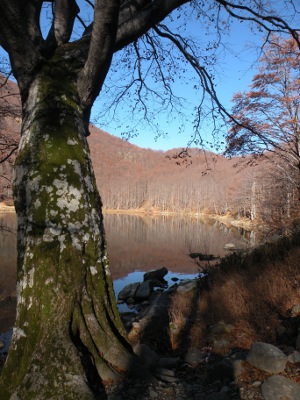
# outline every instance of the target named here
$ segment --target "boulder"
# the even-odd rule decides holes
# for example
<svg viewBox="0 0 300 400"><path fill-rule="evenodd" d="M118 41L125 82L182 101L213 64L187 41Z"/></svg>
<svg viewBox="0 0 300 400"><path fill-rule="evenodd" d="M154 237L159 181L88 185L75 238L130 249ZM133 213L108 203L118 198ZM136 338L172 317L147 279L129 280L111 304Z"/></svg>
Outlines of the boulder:
<svg viewBox="0 0 300 400"><path fill-rule="evenodd" d="M168 286L168 282L164 279L153 279L152 278L151 283L153 287L166 288ZM146 283L148 281L147 279Z"/></svg>
<svg viewBox="0 0 300 400"><path fill-rule="evenodd" d="M265 400L283 400L281 399L289 400L293 400L300 399L300 385L281 375L274 375L270 377L262 384L261 389L262 394Z"/></svg>
<svg viewBox="0 0 300 400"><path fill-rule="evenodd" d="M156 368L154 372L153 372L155 377L164 382L171 383L176 383L178 380L175 376L174 372L171 370L164 368L158 367L160 368Z"/></svg>
<svg viewBox="0 0 300 400"><path fill-rule="evenodd" d="M288 356L288 361L294 364L299 363L300 363L300 352L296 351L292 351L294 352L292 353Z"/></svg>
<svg viewBox="0 0 300 400"><path fill-rule="evenodd" d="M126 299L130 298L134 298L136 292L140 285L139 281L135 283L129 284L127 285L119 292L118 297L118 301L126 301Z"/></svg>
<svg viewBox="0 0 300 400"><path fill-rule="evenodd" d="M157 367L160 359L157 353L153 351L150 347L144 344L143 344L138 343L133 349L134 353L138 356L145 367L149 369L152 369Z"/></svg>
<svg viewBox="0 0 300 400"><path fill-rule="evenodd" d="M138 302L143 300L148 299L153 291L153 287L152 282L151 280L147 280L143 282L142 282L135 292L134 299Z"/></svg>
<svg viewBox="0 0 300 400"><path fill-rule="evenodd" d="M259 342L254 342L247 356L246 361L257 368L265 371L272 374L276 374L284 371L287 361L287 357L281 350L274 346L270 344Z"/></svg>
<svg viewBox="0 0 300 400"><path fill-rule="evenodd" d="M144 281L151 280L163 280L164 276L168 273L168 269L164 267L161 268L156 270L150 271L144 274Z"/></svg>

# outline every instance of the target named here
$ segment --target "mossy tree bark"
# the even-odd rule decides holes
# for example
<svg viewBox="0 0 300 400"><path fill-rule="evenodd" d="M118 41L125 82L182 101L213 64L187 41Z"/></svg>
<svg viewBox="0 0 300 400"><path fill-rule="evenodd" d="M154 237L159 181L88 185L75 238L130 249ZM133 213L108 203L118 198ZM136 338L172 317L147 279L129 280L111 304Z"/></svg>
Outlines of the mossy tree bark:
<svg viewBox="0 0 300 400"><path fill-rule="evenodd" d="M4 400L14 394L19 399L73 398L94 398L96 389L93 385L98 381L110 382L120 378L138 363L132 353L116 305L108 262L100 197L98 193L92 168L80 103L76 86L76 74L62 58L58 56L57 60L45 64L30 85L27 99L23 106L24 117L20 147L15 167L14 197L18 220L18 295L17 318L8 359L2 375L1 395Z"/></svg>

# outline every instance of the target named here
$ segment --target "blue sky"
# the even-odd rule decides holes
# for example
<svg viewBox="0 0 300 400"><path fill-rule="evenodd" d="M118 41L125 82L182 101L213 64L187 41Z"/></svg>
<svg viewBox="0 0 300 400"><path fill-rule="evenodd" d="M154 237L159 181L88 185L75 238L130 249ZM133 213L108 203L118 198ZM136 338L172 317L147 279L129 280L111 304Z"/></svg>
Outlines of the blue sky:
<svg viewBox="0 0 300 400"><path fill-rule="evenodd" d="M223 37L227 49L220 48L214 74L216 88L219 98L225 107L230 110L232 97L235 92L247 90L252 78L256 71L255 63L258 58L258 48L262 38L262 34L258 34L256 29L252 32L246 24L236 21L231 24L230 34ZM167 150L173 148L186 146L193 135L193 123L186 123L184 128L180 130L180 120L176 114L172 116L157 109L153 108L153 115L155 122L166 135L157 139L157 131L142 121L137 126L138 135L128 140L132 143L145 148L151 148L157 150ZM136 122L132 115L130 100L118 109L116 117L108 120L98 118L98 114L105 103L102 96L99 101L95 102L92 113L92 122L97 126L116 136L122 137L122 132L129 131ZM175 79L173 86L174 91L179 95L188 98L184 108L180 110L189 117L198 102L197 96L201 95L201 91L193 91L192 82L188 83L192 73L187 71L185 76L181 79ZM203 48L215 34L213 27L211 32L206 34L204 29L199 22L194 20L187 25L187 32L196 38ZM209 119L201 131L202 138L211 143L211 128ZM51 10L48 5L41 20L45 30L50 27ZM79 0L82 6L82 11L86 16L90 12L83 0ZM181 30L182 18L175 19L174 23ZM122 74L116 74L116 79L123 79ZM218 137L218 142L222 141L222 137Z"/></svg>
<svg viewBox="0 0 300 400"><path fill-rule="evenodd" d="M216 66L215 79L216 88L219 98L226 108L230 110L232 97L235 92L247 90L248 85L251 83L252 78L256 71L255 64L258 58L258 47L262 39L261 35L253 33L246 25L239 22L234 22L231 27L231 31L229 36L224 38L226 43L227 50L220 49L219 60ZM179 132L179 121L168 117L162 112L158 112L156 115L158 123L161 129L166 132L165 136L157 137L157 132L146 124L142 125L138 128L139 134L135 137L129 139L129 142L144 148L148 148L165 151L174 148L186 147L193 135L193 127L191 123L186 123L184 129ZM134 120L131 121L131 114L130 105L119 110L117 115L120 121L125 120L122 126L119 121L111 120L106 124L103 120L97 119L98 110L101 109L101 100L95 103L92 115L94 124L112 134L121 137L126 126L134 125ZM189 77L187 75L184 80L178 79L174 84L174 90L189 100L189 104L186 104L185 112L188 115L197 103L197 94L186 83ZM210 142L212 141L211 135L212 127L209 126L209 118L206 125L201 131L202 138ZM199 28L194 24L189 28L192 32ZM213 151L217 148L208 145ZM221 135L217 141L222 142Z"/></svg>

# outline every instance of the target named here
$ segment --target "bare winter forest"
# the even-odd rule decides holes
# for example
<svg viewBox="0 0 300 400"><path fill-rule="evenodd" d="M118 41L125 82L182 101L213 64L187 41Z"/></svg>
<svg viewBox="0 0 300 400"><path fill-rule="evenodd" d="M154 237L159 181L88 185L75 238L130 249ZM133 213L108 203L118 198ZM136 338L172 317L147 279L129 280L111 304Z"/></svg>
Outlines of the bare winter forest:
<svg viewBox="0 0 300 400"><path fill-rule="evenodd" d="M246 218L257 223L266 223L275 227L284 228L295 218L298 201L298 195L295 189L277 168L259 158L255 160L238 157L229 158L195 148L188 149L187 153L181 149L173 149L166 152L140 148L91 125L90 130L89 142L98 185L105 210L136 210L147 212L201 213L206 214L227 215L236 219ZM0 131L0 156L2 160L12 152L18 142L21 122L20 109L16 85L11 82L2 82L0 96L1 106ZM12 169L16 151L9 158L0 164L0 201L12 205Z"/></svg>

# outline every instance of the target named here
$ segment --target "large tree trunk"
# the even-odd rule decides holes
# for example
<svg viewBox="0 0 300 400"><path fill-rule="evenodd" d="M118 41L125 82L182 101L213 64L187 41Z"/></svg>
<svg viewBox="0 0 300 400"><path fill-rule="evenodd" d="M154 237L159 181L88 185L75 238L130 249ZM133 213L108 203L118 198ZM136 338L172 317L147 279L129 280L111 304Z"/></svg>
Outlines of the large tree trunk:
<svg viewBox="0 0 300 400"><path fill-rule="evenodd" d="M82 399L95 398L97 389L94 385L96 381L115 381L137 363L132 353L116 305L107 256L100 197L97 190L82 118L82 112L76 88L76 77L62 62L44 66L29 86L27 102L23 105L23 123L21 143L15 167L14 197L18 220L18 295L17 318L8 358L1 377L1 398L39 399L62 398Z"/></svg>

